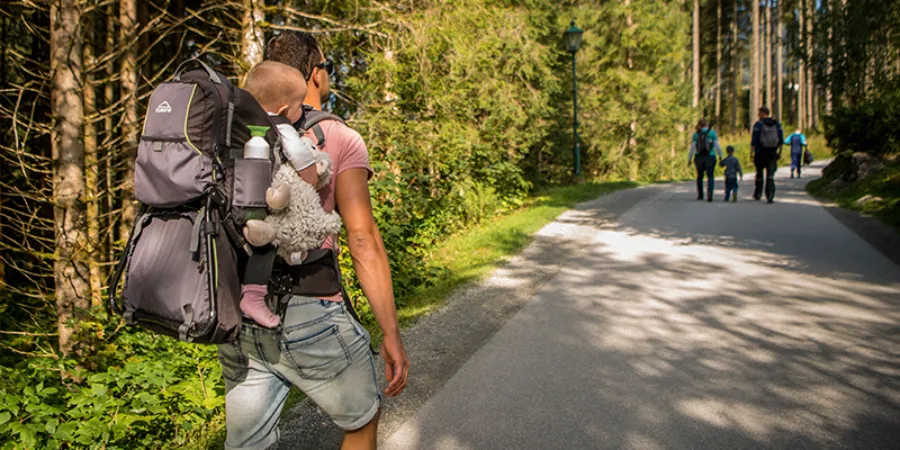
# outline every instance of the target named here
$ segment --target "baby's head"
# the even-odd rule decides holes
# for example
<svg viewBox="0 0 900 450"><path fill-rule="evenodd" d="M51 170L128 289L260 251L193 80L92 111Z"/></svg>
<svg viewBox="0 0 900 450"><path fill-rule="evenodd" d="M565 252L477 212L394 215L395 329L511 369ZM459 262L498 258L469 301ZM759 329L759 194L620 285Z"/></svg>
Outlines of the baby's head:
<svg viewBox="0 0 900 450"><path fill-rule="evenodd" d="M727 154L732 157L735 151L735 150L733 146L730 145L726 147Z"/></svg>
<svg viewBox="0 0 900 450"><path fill-rule="evenodd" d="M302 107L306 92L306 82L300 71L288 65L272 61L263 61L252 68L247 77L244 87L260 104L266 111L287 118L292 124L302 117Z"/></svg>

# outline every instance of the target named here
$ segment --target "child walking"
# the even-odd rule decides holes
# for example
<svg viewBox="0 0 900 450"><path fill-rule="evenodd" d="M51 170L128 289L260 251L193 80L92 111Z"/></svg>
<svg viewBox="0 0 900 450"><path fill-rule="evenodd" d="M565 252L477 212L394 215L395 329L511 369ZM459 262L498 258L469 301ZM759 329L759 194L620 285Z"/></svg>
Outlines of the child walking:
<svg viewBox="0 0 900 450"><path fill-rule="evenodd" d="M727 157L720 162L720 166L725 167L725 202L728 202L731 197L733 202L737 201L738 179L738 175L742 181L743 175L740 163L738 159L734 155L735 150L734 147L729 145L726 149ZM730 196L733 192L733 197Z"/></svg>

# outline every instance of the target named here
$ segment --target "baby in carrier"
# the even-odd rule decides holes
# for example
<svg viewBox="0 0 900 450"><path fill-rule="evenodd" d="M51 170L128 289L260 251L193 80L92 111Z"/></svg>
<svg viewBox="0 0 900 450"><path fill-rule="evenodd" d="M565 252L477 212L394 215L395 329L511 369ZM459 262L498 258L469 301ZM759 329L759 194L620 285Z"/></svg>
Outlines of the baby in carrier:
<svg viewBox="0 0 900 450"><path fill-rule="evenodd" d="M318 248L329 235L339 233L342 222L337 214L324 212L317 190L329 184L332 164L327 154L318 150L310 139L301 137L292 124L301 118L306 82L300 71L287 65L265 60L253 68L249 73L244 87L269 114L277 125L283 156L280 167L266 195L269 213L263 220L248 220L243 231L245 238L254 247L254 254L263 254L274 251L288 263L294 265L302 263L306 256L306 251ZM243 282L240 308L243 313L260 325L270 328L278 326L281 320L266 306L265 299L270 270L260 270L258 259L251 256Z"/></svg>

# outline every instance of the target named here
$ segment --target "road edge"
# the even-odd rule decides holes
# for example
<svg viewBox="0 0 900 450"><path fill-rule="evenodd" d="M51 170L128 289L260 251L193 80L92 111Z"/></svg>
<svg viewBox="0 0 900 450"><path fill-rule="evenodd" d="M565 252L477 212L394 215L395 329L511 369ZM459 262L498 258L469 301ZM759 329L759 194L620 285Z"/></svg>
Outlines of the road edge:
<svg viewBox="0 0 900 450"><path fill-rule="evenodd" d="M900 233L888 225L875 218L856 211L844 208L827 198L815 195L808 191L808 182L803 188L809 196L814 199L833 217L843 225L852 231L892 262L900 267Z"/></svg>

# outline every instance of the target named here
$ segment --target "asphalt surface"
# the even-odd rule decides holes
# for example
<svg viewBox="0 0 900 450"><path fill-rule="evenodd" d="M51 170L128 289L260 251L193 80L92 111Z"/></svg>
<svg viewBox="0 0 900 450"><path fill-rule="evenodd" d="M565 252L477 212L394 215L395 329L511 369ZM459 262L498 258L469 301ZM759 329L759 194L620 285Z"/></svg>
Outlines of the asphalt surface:
<svg viewBox="0 0 900 450"><path fill-rule="evenodd" d="M537 233L531 246L484 281L458 291L443 308L403 334L413 366L409 388L400 398L386 400L380 431L380 449L669 449L816 448L900 449L900 267L884 255L900 255L896 233L870 219L842 212L807 196L802 188L809 179L780 181L775 205L751 201L752 175L741 183L741 201L734 205L721 202L721 179L716 203L697 202L691 183L660 185L616 193L576 207ZM341 433L312 404L302 402L282 425L278 449L339 449Z"/></svg>
<svg viewBox="0 0 900 450"><path fill-rule="evenodd" d="M750 176L742 185L738 204L697 202L690 183L659 187L611 221L600 218L602 203L568 212L547 229L563 236L571 229L583 243L534 294L426 403L386 438L384 449L771 449L900 449L900 267L802 191L807 180L780 180L775 205L750 200Z"/></svg>
<svg viewBox="0 0 900 450"><path fill-rule="evenodd" d="M530 245L521 253L504 264L486 280L463 287L449 297L442 307L403 332L403 340L412 365L409 385L400 397L383 399L383 412L379 426L380 444L426 403L463 365L486 342L525 304L533 299L537 291L559 272L561 267L584 247L595 230L594 224L611 223L637 203L658 193L663 186L651 186L645 188L620 191L581 205L577 208L589 211L593 218L591 223L577 224L552 223L535 234ZM340 448L343 433L328 417L311 402L305 400L288 412L280 427L281 437L274 450L312 450ZM382 359L376 360L381 386L385 385Z"/></svg>

